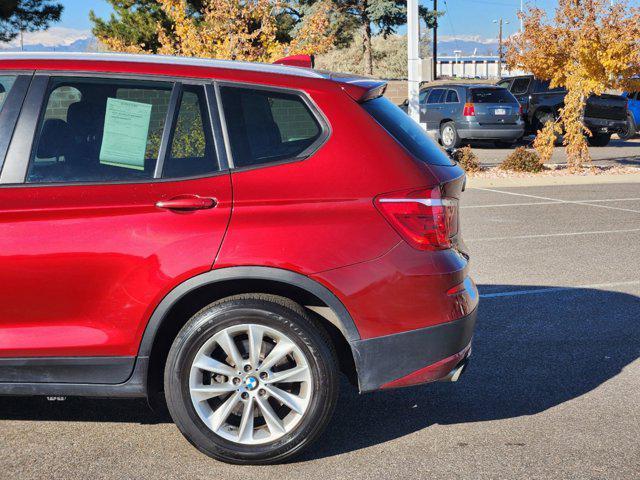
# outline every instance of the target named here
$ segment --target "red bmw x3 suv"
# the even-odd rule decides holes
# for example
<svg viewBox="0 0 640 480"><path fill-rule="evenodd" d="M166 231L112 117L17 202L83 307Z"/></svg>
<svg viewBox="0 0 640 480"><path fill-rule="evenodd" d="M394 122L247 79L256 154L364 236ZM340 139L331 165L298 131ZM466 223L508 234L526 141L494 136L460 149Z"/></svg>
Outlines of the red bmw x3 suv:
<svg viewBox="0 0 640 480"><path fill-rule="evenodd" d="M2 54L0 66L0 394L164 398L176 425L193 445L210 456L232 463L273 463L294 455L319 436L336 405L339 372L343 372L362 392L442 380L457 380L469 357L478 301L460 234L458 203L465 181L464 174L407 115L382 96L385 83L289 66L166 57L93 54Z"/></svg>

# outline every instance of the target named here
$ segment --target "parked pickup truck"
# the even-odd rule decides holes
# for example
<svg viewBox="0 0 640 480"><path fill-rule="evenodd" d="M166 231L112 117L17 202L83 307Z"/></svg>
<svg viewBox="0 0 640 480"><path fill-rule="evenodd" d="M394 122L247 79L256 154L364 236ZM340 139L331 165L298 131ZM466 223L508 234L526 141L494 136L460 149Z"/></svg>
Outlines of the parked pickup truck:
<svg viewBox="0 0 640 480"><path fill-rule="evenodd" d="M532 134L541 129L543 125L557 117L559 110L563 107L566 90L562 88L549 89L549 82L537 79L530 75L503 78L497 85L508 89L522 105L526 134ZM608 144L613 133L619 133L627 131L627 99L621 96L605 94L588 98L585 110L584 121L585 126L591 131L592 136L587 138L591 146L604 146Z"/></svg>

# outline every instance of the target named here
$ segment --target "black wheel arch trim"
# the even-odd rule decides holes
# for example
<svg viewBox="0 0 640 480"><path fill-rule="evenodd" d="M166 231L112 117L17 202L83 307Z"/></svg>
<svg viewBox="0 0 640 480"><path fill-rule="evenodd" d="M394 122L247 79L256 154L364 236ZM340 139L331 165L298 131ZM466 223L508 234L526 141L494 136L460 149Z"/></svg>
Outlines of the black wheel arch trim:
<svg viewBox="0 0 640 480"><path fill-rule="evenodd" d="M314 295L324 302L335 314L338 322L337 326L350 344L360 339L359 333L351 316L340 300L327 288L316 281L304 275L288 270L272 267L250 266L214 269L190 278L172 289L157 306L148 322L140 344L138 355L146 357L150 356L153 347L157 332L173 306L188 293L206 285L235 280L260 280L275 281L292 285L303 289Z"/></svg>

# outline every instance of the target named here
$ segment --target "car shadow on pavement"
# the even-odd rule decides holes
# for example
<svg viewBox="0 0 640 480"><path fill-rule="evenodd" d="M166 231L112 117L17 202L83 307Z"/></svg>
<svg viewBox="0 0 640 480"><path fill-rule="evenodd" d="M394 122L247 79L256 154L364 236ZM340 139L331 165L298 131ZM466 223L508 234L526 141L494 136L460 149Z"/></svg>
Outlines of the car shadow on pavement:
<svg viewBox="0 0 640 480"><path fill-rule="evenodd" d="M379 444L439 424L454 424L502 419L536 414L585 394L620 373L622 369L640 357L640 297L624 293L591 289L567 289L544 293L481 298L470 366L457 383L438 383L359 396L353 389L343 389L334 419L317 445L306 452L301 459L322 458ZM545 287L506 285L480 285L481 293L507 292L526 289L530 291Z"/></svg>
<svg viewBox="0 0 640 480"><path fill-rule="evenodd" d="M453 424L509 418L535 414L585 394L616 375L640 356L640 297L620 292L579 288L555 290L551 287L504 285L480 285L482 295L550 287L549 292L482 298L470 366L458 383L438 383L359 396L354 388L343 385L335 416L321 439L297 460L309 460L332 456L386 442L438 424ZM0 420L111 422L152 424L172 421L167 414L153 413L144 401L70 398L65 403L49 402L41 398L0 397Z"/></svg>

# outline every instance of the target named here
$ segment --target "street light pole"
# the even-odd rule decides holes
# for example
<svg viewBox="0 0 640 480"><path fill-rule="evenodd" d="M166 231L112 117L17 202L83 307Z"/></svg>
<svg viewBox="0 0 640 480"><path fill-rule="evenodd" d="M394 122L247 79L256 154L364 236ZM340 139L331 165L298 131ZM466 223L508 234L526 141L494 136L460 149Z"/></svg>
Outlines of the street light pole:
<svg viewBox="0 0 640 480"><path fill-rule="evenodd" d="M499 35L498 40L499 38L498 60L498 64L497 73L499 78L503 77L502 76L503 51L503 24L509 24L509 21L505 21L501 18L497 20L493 20L493 23L498 23L499 27Z"/></svg>
<svg viewBox="0 0 640 480"><path fill-rule="evenodd" d="M419 29L418 0L407 0L407 29L408 51L408 115L417 122L419 122L419 92L421 77L421 73L419 53Z"/></svg>

